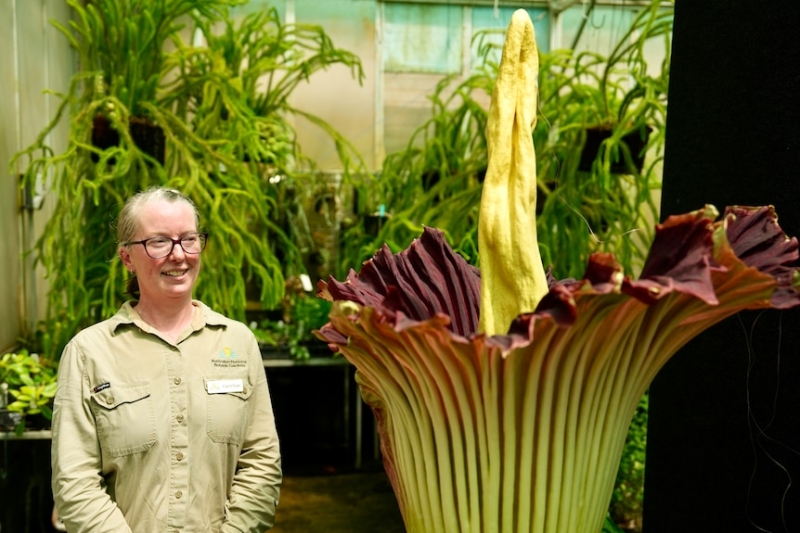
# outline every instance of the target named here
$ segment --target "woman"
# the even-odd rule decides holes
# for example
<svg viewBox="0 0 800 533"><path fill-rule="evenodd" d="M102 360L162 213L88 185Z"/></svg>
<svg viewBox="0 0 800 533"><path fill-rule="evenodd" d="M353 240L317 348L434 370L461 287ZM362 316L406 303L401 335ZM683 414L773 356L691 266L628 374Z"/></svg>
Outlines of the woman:
<svg viewBox="0 0 800 533"><path fill-rule="evenodd" d="M53 421L52 465L54 498L60 516L70 533L237 532L263 532L273 525L281 480L280 455L269 392L258 344L248 328L217 313L191 297L208 235L198 231L198 214L191 200L174 189L154 188L128 199L118 220L119 258L133 276L129 291L139 299L125 303L114 317L79 332L67 345L61 358Z"/></svg>

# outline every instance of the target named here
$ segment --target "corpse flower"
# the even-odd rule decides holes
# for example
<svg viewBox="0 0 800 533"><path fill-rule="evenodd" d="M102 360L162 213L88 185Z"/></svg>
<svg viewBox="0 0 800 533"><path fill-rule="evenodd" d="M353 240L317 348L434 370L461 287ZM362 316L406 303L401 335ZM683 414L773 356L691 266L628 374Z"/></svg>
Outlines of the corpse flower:
<svg viewBox="0 0 800 533"><path fill-rule="evenodd" d="M490 159L482 200L479 232L481 272L452 251L440 230L429 228L406 250L394 255L386 246L344 281L319 282L320 296L334 301L329 323L316 334L354 364L362 396L375 412L383 457L407 530L413 533L597 533L602 529L628 427L639 401L656 374L677 350L700 332L743 309L788 308L798 304L798 241L784 236L772 207L731 207L720 217L711 205L660 223L640 278L627 277L610 253L593 254L581 280L557 281L544 273L535 239L535 162L530 132L535 112L536 53L532 25L525 11L516 12L509 27L487 127Z"/></svg>

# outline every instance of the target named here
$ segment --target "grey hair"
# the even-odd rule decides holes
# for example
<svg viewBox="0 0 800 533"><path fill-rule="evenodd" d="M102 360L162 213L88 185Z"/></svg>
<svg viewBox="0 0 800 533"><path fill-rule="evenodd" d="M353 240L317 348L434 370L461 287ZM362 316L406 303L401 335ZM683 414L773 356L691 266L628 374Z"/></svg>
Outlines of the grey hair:
<svg viewBox="0 0 800 533"><path fill-rule="evenodd" d="M190 205L194 211L196 224L199 228L199 215L195 204L189 197L174 189L162 187L151 187L132 196L127 199L120 213L117 224L117 233L118 243L121 245L132 240L139 226L139 215L142 207L147 203L153 200L165 200L171 202L181 201Z"/></svg>
<svg viewBox="0 0 800 533"><path fill-rule="evenodd" d="M146 189L132 196L127 199L119 215L117 225L117 236L119 246L131 241L138 230L141 210L144 205L153 200L165 200L169 202L184 202L191 206L194 212L196 225L199 229L199 214L195 204L189 197L174 189L157 186ZM126 291L131 297L138 299L140 295L138 281L134 273L127 281Z"/></svg>

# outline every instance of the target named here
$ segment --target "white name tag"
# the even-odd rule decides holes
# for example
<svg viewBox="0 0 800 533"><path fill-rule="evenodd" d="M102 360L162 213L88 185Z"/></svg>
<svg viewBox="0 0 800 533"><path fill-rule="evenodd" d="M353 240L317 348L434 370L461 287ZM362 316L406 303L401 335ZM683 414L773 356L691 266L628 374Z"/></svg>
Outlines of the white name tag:
<svg viewBox="0 0 800 533"><path fill-rule="evenodd" d="M229 379L227 380L208 380L207 385L209 394L215 394L237 392L243 392L244 388L242 379Z"/></svg>

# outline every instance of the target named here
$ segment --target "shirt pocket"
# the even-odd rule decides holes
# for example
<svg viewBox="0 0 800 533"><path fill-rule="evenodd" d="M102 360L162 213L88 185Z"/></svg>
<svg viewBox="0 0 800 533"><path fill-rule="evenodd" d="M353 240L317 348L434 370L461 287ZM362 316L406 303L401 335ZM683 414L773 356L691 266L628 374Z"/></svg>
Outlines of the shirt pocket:
<svg viewBox="0 0 800 533"><path fill-rule="evenodd" d="M145 451L152 447L156 442L155 419L150 386L149 382L134 382L114 385L91 395L92 408L96 421L101 447L105 452L115 457L120 457Z"/></svg>
<svg viewBox="0 0 800 533"><path fill-rule="evenodd" d="M226 443L240 445L243 441L247 422L248 406L248 400L252 393L253 388L246 374L242 375L204 376L204 386L207 398L207 432L212 441L219 443ZM220 391L220 383L236 384L241 383L241 390L230 390Z"/></svg>

